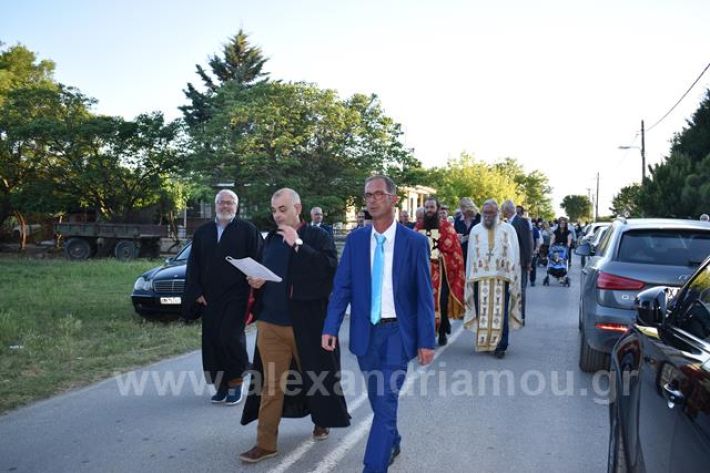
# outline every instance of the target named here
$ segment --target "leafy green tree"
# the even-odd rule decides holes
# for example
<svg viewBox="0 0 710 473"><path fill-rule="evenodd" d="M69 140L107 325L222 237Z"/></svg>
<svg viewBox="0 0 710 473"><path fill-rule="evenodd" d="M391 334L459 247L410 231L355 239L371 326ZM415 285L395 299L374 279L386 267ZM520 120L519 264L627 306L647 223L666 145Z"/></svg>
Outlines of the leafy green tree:
<svg viewBox="0 0 710 473"><path fill-rule="evenodd" d="M400 141L400 126L384 114L376 96L355 95L347 100L341 100L334 91L320 89L310 84L269 82L246 88L234 83L225 83L213 98L213 116L204 126L203 132L192 129L194 154L190 163L194 171L202 173L207 182L234 182L236 191L240 197L242 212L262 225L269 221L268 203L273 191L284 186L292 187L300 193L306 210L315 205L320 205L333 221L340 218L348 205L360 204L364 179L373 172L387 172L400 179L399 184L405 184L417 177L421 167Z"/></svg>
<svg viewBox="0 0 710 473"><path fill-rule="evenodd" d="M461 197L471 197L479 208L486 199L495 198L499 203L506 199L512 199L516 201L522 201L522 196L517 185L509 174L503 171L500 167L476 160L472 155L463 152L459 158L450 160L444 168L435 169L432 174L432 182L440 199L455 208Z"/></svg>
<svg viewBox="0 0 710 473"><path fill-rule="evenodd" d="M639 196L639 208L644 215L661 217L696 218L699 214L708 212L710 208L710 89L698 108L683 130L674 137L670 154L662 163L650 167L650 176L644 181Z"/></svg>
<svg viewBox="0 0 710 473"><path fill-rule="evenodd" d="M34 138L37 129L42 129L42 118L47 115L56 115L58 111L61 86L53 80L54 63L47 60L39 61L34 53L20 44L9 48L0 50L0 225L13 214L21 224L24 220L23 214L39 204L36 191L44 187L38 184L44 176L46 165L46 153L42 146Z"/></svg>
<svg viewBox="0 0 710 473"><path fill-rule="evenodd" d="M82 206L94 208L108 221L131 221L141 209L181 198L182 187L173 184L170 178L183 167L185 154L180 135L180 122L166 123L161 113L141 114L132 122L118 117L90 116L77 123L53 122L52 164L49 170L55 182L62 184L58 193L69 199L79 198Z"/></svg>
<svg viewBox="0 0 710 473"><path fill-rule="evenodd" d="M36 54L22 45L16 45L5 49L0 49L0 104L1 106L9 92L14 90L28 88L57 89L58 85L54 80L53 75L55 64L49 60L38 61ZM0 42L0 48L4 43Z"/></svg>
<svg viewBox="0 0 710 473"><path fill-rule="evenodd" d="M530 216L535 217L541 217L547 220L554 218L554 211L551 196L552 190L547 176L539 170L535 170L526 176L522 184L522 188L524 196L524 205L527 209Z"/></svg>
<svg viewBox="0 0 710 473"><path fill-rule="evenodd" d="M565 211L571 222L577 222L581 219L591 219L592 215L592 204L588 197L583 195L566 195L561 202L561 206Z"/></svg>
<svg viewBox="0 0 710 473"><path fill-rule="evenodd" d="M688 120L684 129L674 137L671 148L671 154L685 154L695 163L700 163L710 152L710 89L708 89L704 98L690 120Z"/></svg>
<svg viewBox="0 0 710 473"><path fill-rule="evenodd" d="M460 198L465 196L472 197L479 206L487 199L494 198L500 202L506 199L511 199L517 204L524 205L528 210L531 216L542 216L546 218L551 218L553 214L550 195L551 189L548 183L548 178L541 172L537 170L527 174L517 160L509 158L492 165L477 160L469 154L462 153L460 157L449 161L446 167L433 169L430 180L437 189L437 195L450 205L456 207Z"/></svg>
<svg viewBox="0 0 710 473"><path fill-rule="evenodd" d="M650 177L644 182L639 197L639 206L643 214L647 216L683 218L696 216L710 209L710 154L703 160L696 164L687 154L674 153L662 163L650 167Z"/></svg>
<svg viewBox="0 0 710 473"><path fill-rule="evenodd" d="M535 170L530 173L526 173L522 165L516 160L512 158L507 158L502 161L495 164L495 169L512 178L518 187L520 197L515 203L523 206L527 209L530 216L535 217L542 217L546 219L550 219L554 217L554 213L551 196L552 190L547 176L539 170Z"/></svg>
<svg viewBox="0 0 710 473"><path fill-rule="evenodd" d="M247 35L241 30L224 45L221 56L213 55L208 59L209 73L200 64L196 65L196 71L202 82L204 91L200 91L191 83L187 83L187 88L183 91L190 103L180 107L188 127L197 127L207 122L212 117L212 100L222 86L230 82L243 87L247 87L261 83L267 80L268 74L262 71L267 60L264 56L260 48L250 45Z"/></svg>
<svg viewBox="0 0 710 473"><path fill-rule="evenodd" d="M638 184L634 184L622 188L617 195L614 196L610 210L614 215L630 217L640 217L641 215L639 207L639 198L641 190L641 186Z"/></svg>

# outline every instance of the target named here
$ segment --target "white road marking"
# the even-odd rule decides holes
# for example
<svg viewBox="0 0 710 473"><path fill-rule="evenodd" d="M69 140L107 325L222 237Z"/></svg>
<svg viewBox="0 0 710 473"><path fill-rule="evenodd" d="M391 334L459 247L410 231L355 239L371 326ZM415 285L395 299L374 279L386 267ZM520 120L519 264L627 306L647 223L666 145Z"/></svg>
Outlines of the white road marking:
<svg viewBox="0 0 710 473"><path fill-rule="evenodd" d="M348 434L338 447L333 450L327 455L323 459L311 473L326 473L332 471L349 450L355 446L369 431L373 416L372 412L362 421L358 425L355 430ZM418 367L412 376L409 376L400 394L407 394L414 384L428 368L426 367ZM449 344L437 350L432 361L428 366L433 366L434 362L458 337L464 331L463 326L449 338Z"/></svg>
<svg viewBox="0 0 710 473"><path fill-rule="evenodd" d="M310 438L303 442L294 450L287 455L276 468L270 470L270 473L283 473L295 463L299 460L315 445L315 441ZM349 410L351 414L361 406L367 399L367 394L365 393L360 396L350 405Z"/></svg>

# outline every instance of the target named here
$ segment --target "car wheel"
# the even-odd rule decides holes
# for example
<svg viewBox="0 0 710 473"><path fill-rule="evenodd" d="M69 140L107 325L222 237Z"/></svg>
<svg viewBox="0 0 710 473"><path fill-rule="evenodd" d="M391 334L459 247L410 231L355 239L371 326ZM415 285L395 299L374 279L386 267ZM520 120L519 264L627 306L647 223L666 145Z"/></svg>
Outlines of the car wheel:
<svg viewBox="0 0 710 473"><path fill-rule="evenodd" d="M129 240L120 240L116 245L114 249L114 254L116 258L122 261L126 261L134 259L138 253L138 249L136 245L133 241Z"/></svg>
<svg viewBox="0 0 710 473"><path fill-rule="evenodd" d="M579 366L582 371L587 372L596 372L609 367L609 355L603 352L596 350L589 346L584 329L581 329L580 344Z"/></svg>
<svg viewBox="0 0 710 473"><path fill-rule="evenodd" d="M618 402L612 403L612 414L610 417L610 429L608 453L608 473L627 473L628 471L623 434L621 428L618 409Z"/></svg>
<svg viewBox="0 0 710 473"><path fill-rule="evenodd" d="M69 238L64 245L64 252L68 259L73 260L84 260L89 258L91 254L92 250L91 246L89 242L82 238Z"/></svg>

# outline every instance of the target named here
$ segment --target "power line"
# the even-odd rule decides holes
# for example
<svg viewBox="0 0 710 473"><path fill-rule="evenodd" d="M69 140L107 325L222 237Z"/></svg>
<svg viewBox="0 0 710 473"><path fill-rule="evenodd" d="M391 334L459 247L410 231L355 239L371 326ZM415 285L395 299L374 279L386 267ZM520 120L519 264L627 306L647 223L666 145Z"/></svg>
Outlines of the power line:
<svg viewBox="0 0 710 473"><path fill-rule="evenodd" d="M648 128L647 127L646 132L650 131L663 121L681 102L699 81L705 73L710 67L710 63L708 63L700 74L687 90L680 98L670 109L667 113L663 115L660 119Z"/></svg>

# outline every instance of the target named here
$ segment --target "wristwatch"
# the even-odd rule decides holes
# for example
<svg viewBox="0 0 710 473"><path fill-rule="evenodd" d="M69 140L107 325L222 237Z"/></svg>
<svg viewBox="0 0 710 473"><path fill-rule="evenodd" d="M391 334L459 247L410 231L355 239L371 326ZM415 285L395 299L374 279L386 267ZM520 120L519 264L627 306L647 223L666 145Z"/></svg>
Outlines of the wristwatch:
<svg viewBox="0 0 710 473"><path fill-rule="evenodd" d="M301 238L297 238L295 241L294 248L302 246L304 243L302 239Z"/></svg>

